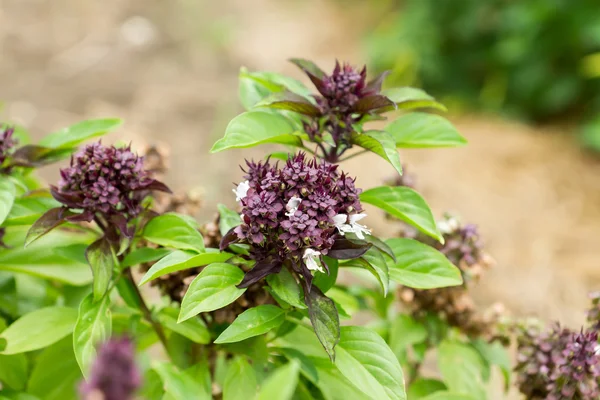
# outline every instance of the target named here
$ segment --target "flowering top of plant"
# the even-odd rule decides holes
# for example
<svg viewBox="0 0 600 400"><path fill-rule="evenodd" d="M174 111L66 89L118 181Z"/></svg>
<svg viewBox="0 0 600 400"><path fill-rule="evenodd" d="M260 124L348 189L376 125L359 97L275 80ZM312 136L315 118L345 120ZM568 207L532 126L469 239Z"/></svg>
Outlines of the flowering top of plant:
<svg viewBox="0 0 600 400"><path fill-rule="evenodd" d="M132 342L126 338L120 338L118 339L112 339L100 346L97 357L92 366L91 374L88 380L82 384L80 389L83 399L88 400L94 400L98 399L107 400L130 400L134 398L134 393L141 384L141 376L134 359L134 347Z"/></svg>
<svg viewBox="0 0 600 400"><path fill-rule="evenodd" d="M251 257L259 262L257 266L247 274L240 287L244 287L271 273L279 271L286 260L310 282L314 270L322 271L321 256L326 255L336 258L350 258L361 255L367 248L358 255L340 252L340 247L346 233L354 233L360 239L371 232L358 222L364 216L359 198L360 189L355 188L354 179L339 171L337 166L324 161L310 160L302 152L293 156L280 168L278 164L273 165L269 162L247 162L246 181L240 183L234 191L242 206L242 224L225 236L221 246L226 246L233 241L249 244Z"/></svg>
<svg viewBox="0 0 600 400"><path fill-rule="evenodd" d="M108 218L114 215L124 216L126 220L136 217L142 210L142 201L150 190L170 191L165 185L151 178L149 173L143 168L143 159L132 152L129 147L125 148L117 148L113 146L105 146L98 142L84 147L72 157L70 167L60 170L61 178L57 186L51 186L52 195L60 202L69 208L83 210L87 220L91 220L96 212Z"/></svg>
<svg viewBox="0 0 600 400"><path fill-rule="evenodd" d="M10 127L6 127L4 128L0 128L0 166L2 165L8 156L12 153L14 149L17 144L17 140L13 138L14 128Z"/></svg>

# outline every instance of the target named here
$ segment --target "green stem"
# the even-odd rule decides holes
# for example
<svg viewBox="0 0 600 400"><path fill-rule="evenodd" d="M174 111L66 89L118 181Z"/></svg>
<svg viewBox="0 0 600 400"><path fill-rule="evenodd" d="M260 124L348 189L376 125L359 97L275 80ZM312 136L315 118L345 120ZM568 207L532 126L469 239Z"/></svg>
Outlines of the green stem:
<svg viewBox="0 0 600 400"><path fill-rule="evenodd" d="M367 150L362 150L348 156L344 158L339 160L339 162L342 162L363 154L369 151Z"/></svg>

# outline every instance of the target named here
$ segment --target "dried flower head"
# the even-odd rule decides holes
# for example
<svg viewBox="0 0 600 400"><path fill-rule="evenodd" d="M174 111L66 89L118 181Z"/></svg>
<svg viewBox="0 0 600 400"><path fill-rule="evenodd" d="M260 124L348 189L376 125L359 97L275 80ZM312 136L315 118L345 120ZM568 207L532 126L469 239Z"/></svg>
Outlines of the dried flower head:
<svg viewBox="0 0 600 400"><path fill-rule="evenodd" d="M72 157L70 167L60 170L62 179L57 186L51 186L52 195L60 202L69 208L84 210L89 216L99 213L107 217L114 215L124 216L128 220L138 215L142 210L142 200L151 190L170 191L165 185L151 178L149 172L144 169L142 158L131 152L130 148L118 148L111 146L105 146L98 142L84 147Z"/></svg>
<svg viewBox="0 0 600 400"><path fill-rule="evenodd" d="M14 128L10 127L0 127L0 167L6 159L13 151L17 143L17 140L13 138Z"/></svg>
<svg viewBox="0 0 600 400"><path fill-rule="evenodd" d="M88 400L96 399L111 400L129 400L133 399L134 393L141 384L141 377L134 359L134 345L128 338L114 338L100 346L97 356L92 367L89 380L83 383L80 389L83 399Z"/></svg>

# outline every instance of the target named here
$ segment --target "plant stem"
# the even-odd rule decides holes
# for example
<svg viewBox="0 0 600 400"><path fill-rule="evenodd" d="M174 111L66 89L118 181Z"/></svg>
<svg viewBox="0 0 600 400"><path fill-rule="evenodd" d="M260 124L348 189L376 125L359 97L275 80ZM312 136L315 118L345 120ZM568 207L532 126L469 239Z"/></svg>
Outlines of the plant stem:
<svg viewBox="0 0 600 400"><path fill-rule="evenodd" d="M363 154L369 151L367 150L362 150L348 156L344 158L339 160L339 162L342 162Z"/></svg>

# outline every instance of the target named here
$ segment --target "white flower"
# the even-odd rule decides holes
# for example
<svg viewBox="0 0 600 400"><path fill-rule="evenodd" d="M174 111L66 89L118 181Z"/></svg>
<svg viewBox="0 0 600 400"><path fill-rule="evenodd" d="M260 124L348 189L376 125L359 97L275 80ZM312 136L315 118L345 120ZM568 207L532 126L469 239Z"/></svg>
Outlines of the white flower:
<svg viewBox="0 0 600 400"><path fill-rule="evenodd" d="M293 196L288 202L286 205L286 209L288 212L284 214L289 217L293 216L297 210L301 202L301 199L297 197Z"/></svg>
<svg viewBox="0 0 600 400"><path fill-rule="evenodd" d="M308 247L303 254L303 259L307 268L312 271L318 271L323 273L325 272L323 268L320 264L319 256L322 254L318 251L314 250Z"/></svg>
<svg viewBox="0 0 600 400"><path fill-rule="evenodd" d="M343 236L345 232L344 228L349 217L345 214L338 214L333 217L333 219L335 227L339 230L340 234Z"/></svg>
<svg viewBox="0 0 600 400"><path fill-rule="evenodd" d="M460 225L459 221L457 218L451 217L444 220L438 222L438 228L441 233L445 234L449 234L459 229Z"/></svg>
<svg viewBox="0 0 600 400"><path fill-rule="evenodd" d="M596 355L600 355L600 345L596 345L594 349L595 356Z"/></svg>
<svg viewBox="0 0 600 400"><path fill-rule="evenodd" d="M236 196L236 201L240 201L247 196L247 193L250 187L249 182L250 181L246 181L239 183L239 184L236 188L232 190Z"/></svg>
<svg viewBox="0 0 600 400"><path fill-rule="evenodd" d="M339 231L341 235L350 232L355 234L360 239L364 239L364 234L370 234L371 232L366 226L362 225L357 222L367 216L365 214L355 214L348 216L345 214L339 214L333 217L334 224Z"/></svg>

